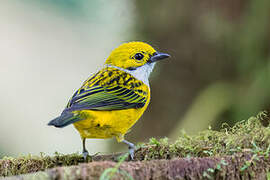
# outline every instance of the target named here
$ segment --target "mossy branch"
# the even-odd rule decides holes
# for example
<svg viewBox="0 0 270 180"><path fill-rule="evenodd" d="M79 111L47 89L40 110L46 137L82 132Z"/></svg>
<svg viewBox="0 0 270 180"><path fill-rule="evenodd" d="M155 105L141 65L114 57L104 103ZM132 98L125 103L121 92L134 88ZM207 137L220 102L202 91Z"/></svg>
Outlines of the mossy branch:
<svg viewBox="0 0 270 180"><path fill-rule="evenodd" d="M247 153L245 154L240 154L232 156L218 157L190 158L180 158L169 160L156 160L146 161L124 162L120 165L120 169L130 175L134 179L138 180L153 179L213 179L211 178L220 179L249 179L251 178L260 180L261 179L266 179L270 163L269 159L266 160L264 157L258 157L253 160L253 154ZM106 169L116 166L116 163L111 161L104 161L100 162L84 163L76 166L64 167L57 167L46 171L13 177L7 178L23 180L36 179L75 179L73 180L82 179L98 179ZM128 179L125 175L118 173L116 173L112 179Z"/></svg>
<svg viewBox="0 0 270 180"><path fill-rule="evenodd" d="M9 178L30 179L64 179L68 177L70 179L98 179L104 171L108 173L108 167L114 172L109 174L117 179L132 179L196 179L201 178L210 179L214 178L233 179L265 179L269 175L270 159L269 155L270 149L270 139L269 116L269 112L262 112L257 116L238 123L231 128L223 124L223 128L220 132L209 129L193 136L182 133L177 141L173 144L169 143L167 138L159 140L152 138L148 143L140 145L135 154L135 162L123 161L123 157L120 163L117 163L118 157L124 153L105 155L96 155L85 164L81 155L76 154L64 155L57 154L52 157L42 155L37 157L7 158L0 160L0 176L13 176ZM38 172L32 174L22 175L14 177L13 175L23 174L33 172Z"/></svg>

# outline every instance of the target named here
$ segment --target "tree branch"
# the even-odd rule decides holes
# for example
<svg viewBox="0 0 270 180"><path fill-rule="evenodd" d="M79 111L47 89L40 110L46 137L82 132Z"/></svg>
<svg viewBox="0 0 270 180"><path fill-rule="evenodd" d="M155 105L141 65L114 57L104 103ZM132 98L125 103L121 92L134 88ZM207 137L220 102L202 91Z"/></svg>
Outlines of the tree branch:
<svg viewBox="0 0 270 180"><path fill-rule="evenodd" d="M226 179L266 179L270 163L269 159L265 159L264 157L255 157L250 153L246 153L244 154L238 154L233 156L217 157L191 158L179 158L168 160L155 160L147 161L125 162L122 163L112 179L127 179L129 175L134 179L138 180L153 179ZM98 179L106 169L115 167L117 163L110 161L102 161L100 162L83 163L76 166L64 167L58 167L47 170L44 172L40 172L18 176L8 177L7 179L23 180L34 179L70 179L74 180L81 179ZM127 173L120 173L125 172Z"/></svg>

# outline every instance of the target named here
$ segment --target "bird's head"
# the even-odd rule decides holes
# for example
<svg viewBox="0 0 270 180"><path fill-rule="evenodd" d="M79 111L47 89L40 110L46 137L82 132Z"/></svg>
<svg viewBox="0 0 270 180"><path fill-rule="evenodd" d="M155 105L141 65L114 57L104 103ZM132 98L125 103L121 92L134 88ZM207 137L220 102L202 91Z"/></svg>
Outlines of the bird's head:
<svg viewBox="0 0 270 180"><path fill-rule="evenodd" d="M169 57L169 55L165 53L161 53L155 50L153 47L146 43L142 42L128 42L130 43L125 43L121 45L112 51L110 55L106 61L106 64L109 65L119 67L126 70L133 71L137 69L146 65L146 66L153 67L152 63L154 65L156 61L164 59Z"/></svg>

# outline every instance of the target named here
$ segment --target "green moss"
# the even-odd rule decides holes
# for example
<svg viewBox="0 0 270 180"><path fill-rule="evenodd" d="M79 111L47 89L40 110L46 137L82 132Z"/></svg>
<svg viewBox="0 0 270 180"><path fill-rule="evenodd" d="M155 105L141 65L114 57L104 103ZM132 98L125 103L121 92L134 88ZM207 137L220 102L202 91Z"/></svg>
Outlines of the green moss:
<svg viewBox="0 0 270 180"><path fill-rule="evenodd" d="M147 160L156 159L170 159L174 157L202 157L217 156L232 155L236 153L244 153L248 152L253 153L257 155L263 155L267 158L270 150L270 127L264 127L260 122L268 118L267 112L260 112L256 117L252 117L247 120L237 123L234 127L229 127L224 123L221 131L215 131L210 129L205 131L201 132L197 135L190 136L183 131L180 136L176 142L172 144L168 143L168 139L166 138L158 140L152 137L148 143L143 145L137 152L136 157L139 159Z"/></svg>
<svg viewBox="0 0 270 180"><path fill-rule="evenodd" d="M84 160L82 156L76 153L67 155L63 155L56 152L54 156L50 157L51 156L45 156L42 152L40 156L33 156L31 155L19 157L20 158L5 157L1 160L0 161L0 176L6 176L22 174L27 173L40 171L58 166L65 166L76 165L82 162L84 162Z"/></svg>

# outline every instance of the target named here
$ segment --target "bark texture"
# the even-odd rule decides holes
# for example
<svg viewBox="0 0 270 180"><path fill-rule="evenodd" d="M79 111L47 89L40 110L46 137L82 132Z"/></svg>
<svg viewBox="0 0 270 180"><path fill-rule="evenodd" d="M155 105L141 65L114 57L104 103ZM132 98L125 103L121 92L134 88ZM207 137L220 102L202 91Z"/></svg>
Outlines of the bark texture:
<svg viewBox="0 0 270 180"><path fill-rule="evenodd" d="M251 153L239 154L233 156L217 157L191 158L179 158L168 160L155 160L147 161L123 162L114 175L108 173L107 176L103 176L103 179L114 179L128 179L145 180L156 179L160 180L181 179L244 179L266 179L269 166L269 158L265 158L264 156L257 156L254 160L254 156ZM111 161L103 161L101 162L82 163L76 166L62 167L57 167L41 172L34 173L16 176L7 177L6 179L18 179L22 180L35 179L53 179L57 180L68 179L72 180L83 179L99 179L106 169L116 167L118 163Z"/></svg>

